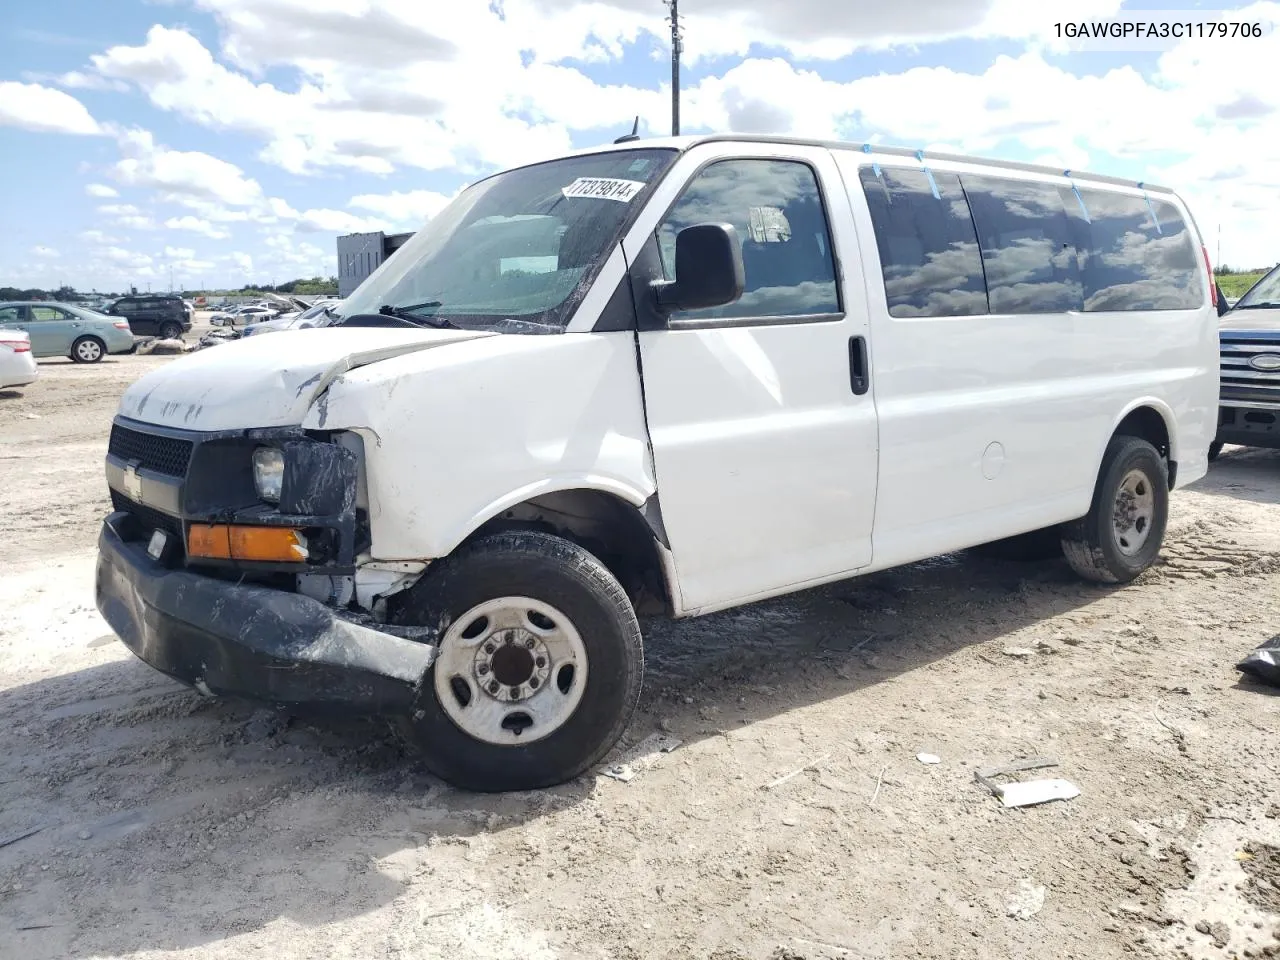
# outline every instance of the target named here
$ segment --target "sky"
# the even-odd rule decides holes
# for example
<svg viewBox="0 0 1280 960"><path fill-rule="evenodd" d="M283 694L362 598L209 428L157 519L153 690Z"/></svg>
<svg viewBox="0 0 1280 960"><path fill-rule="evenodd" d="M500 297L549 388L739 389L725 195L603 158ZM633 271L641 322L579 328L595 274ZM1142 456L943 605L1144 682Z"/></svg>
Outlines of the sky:
<svg viewBox="0 0 1280 960"><path fill-rule="evenodd" d="M670 29L660 0L43 0L1 5L0 24L0 285L117 290L222 287L336 273L335 237L346 232L418 229L465 185L495 170L614 140L639 116L644 136L670 133ZM1183 0L894 0L884 3L787 0L680 0L684 37L682 133L745 132L864 141L1044 163L1172 186L1188 201L1215 263L1258 267L1280 261L1280 104L1279 2L1206 4ZM1055 24L1112 19L1261 23L1263 35L1082 45L1058 36Z"/></svg>

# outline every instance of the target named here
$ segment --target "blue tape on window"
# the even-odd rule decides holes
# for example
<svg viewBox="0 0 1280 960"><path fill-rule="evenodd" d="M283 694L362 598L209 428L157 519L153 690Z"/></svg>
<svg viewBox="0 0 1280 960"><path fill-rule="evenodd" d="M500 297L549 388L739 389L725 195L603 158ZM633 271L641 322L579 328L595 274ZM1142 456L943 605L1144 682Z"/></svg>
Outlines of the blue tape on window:
<svg viewBox="0 0 1280 960"><path fill-rule="evenodd" d="M1083 217L1086 223L1091 223L1091 219L1084 200L1080 192L1070 177L1070 170L1066 170L1063 175L1070 181L1071 189L1077 200Z"/></svg>
<svg viewBox="0 0 1280 960"><path fill-rule="evenodd" d="M1140 181L1137 185L1143 192L1143 198L1146 203L1150 216L1158 234L1162 234L1162 229L1159 221L1149 197L1146 192L1144 184Z"/></svg>
<svg viewBox="0 0 1280 960"><path fill-rule="evenodd" d="M882 174L878 162L873 161L872 166L873 172L877 178L881 178ZM871 154L871 145L868 143L864 143L862 147L863 152L867 154Z"/></svg>
<svg viewBox="0 0 1280 960"><path fill-rule="evenodd" d="M922 149L916 152L916 159L921 162L925 174L929 182L932 192L934 198L940 200L940 194L931 171L925 162Z"/></svg>

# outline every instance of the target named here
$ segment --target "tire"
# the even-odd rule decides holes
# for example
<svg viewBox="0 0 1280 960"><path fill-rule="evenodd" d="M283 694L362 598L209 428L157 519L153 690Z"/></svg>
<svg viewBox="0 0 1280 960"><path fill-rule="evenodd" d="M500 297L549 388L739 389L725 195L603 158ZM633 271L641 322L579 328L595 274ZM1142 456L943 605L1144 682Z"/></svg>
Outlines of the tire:
<svg viewBox="0 0 1280 960"><path fill-rule="evenodd" d="M423 682L413 714L399 723L402 734L434 774L458 787L482 793L544 788L571 780L598 762L619 740L638 703L643 674L643 645L637 619L624 589L596 557L570 541L541 532L519 531L486 535L431 566L426 577L408 592L395 617L399 623L439 627L440 654Z"/></svg>
<svg viewBox="0 0 1280 960"><path fill-rule="evenodd" d="M1210 444L1208 451L1208 459L1211 463L1217 460L1223 448L1224 444L1223 442L1215 441Z"/></svg>
<svg viewBox="0 0 1280 960"><path fill-rule="evenodd" d="M1037 562L1060 558L1063 552L1061 540L1061 527L1055 526L976 546L970 552L985 559L1015 562Z"/></svg>
<svg viewBox="0 0 1280 960"><path fill-rule="evenodd" d="M70 353L70 358L77 363L96 363L101 361L106 352L105 344L98 338L90 336L83 336L74 341Z"/></svg>
<svg viewBox="0 0 1280 960"><path fill-rule="evenodd" d="M1063 549L1070 566L1084 579L1099 583L1118 584L1130 582L1155 563L1162 544L1168 519L1168 473L1165 461L1151 444L1139 437L1117 436L1110 441L1103 459L1090 511L1085 517L1066 525L1063 530ZM1126 512L1124 529L1118 528L1116 516L1123 506Z"/></svg>
<svg viewBox="0 0 1280 960"><path fill-rule="evenodd" d="M183 329L181 325L175 322L166 322L161 325L158 332L160 339L182 339L183 333Z"/></svg>

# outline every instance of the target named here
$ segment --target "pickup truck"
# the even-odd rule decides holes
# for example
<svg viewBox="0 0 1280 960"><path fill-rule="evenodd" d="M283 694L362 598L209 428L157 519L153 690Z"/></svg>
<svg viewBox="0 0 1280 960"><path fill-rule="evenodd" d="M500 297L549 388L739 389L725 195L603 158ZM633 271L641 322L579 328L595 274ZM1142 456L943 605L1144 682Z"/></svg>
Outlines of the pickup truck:
<svg viewBox="0 0 1280 960"><path fill-rule="evenodd" d="M1209 449L1210 460L1216 459L1224 444L1272 448L1280 448L1280 265L1276 266L1244 294L1236 304L1220 318L1221 375L1219 420L1216 437Z"/></svg>

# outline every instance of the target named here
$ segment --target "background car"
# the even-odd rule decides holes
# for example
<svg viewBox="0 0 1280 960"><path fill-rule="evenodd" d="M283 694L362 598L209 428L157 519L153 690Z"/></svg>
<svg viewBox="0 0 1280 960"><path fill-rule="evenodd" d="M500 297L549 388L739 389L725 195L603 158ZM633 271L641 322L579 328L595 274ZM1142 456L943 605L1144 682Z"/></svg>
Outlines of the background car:
<svg viewBox="0 0 1280 960"><path fill-rule="evenodd" d="M0 328L26 331L30 338L30 347L35 357L66 356L79 363L95 363L108 353L128 353L134 349L134 336L128 320L98 313L76 305L52 302L10 302L0 303Z"/></svg>
<svg viewBox="0 0 1280 960"><path fill-rule="evenodd" d="M265 306L248 305L234 308L225 312L216 314L210 319L210 323L215 326L224 326L234 328L237 322L245 324L272 319L275 315L275 311Z"/></svg>
<svg viewBox="0 0 1280 960"><path fill-rule="evenodd" d="M158 336L164 339L179 339L192 328L192 320L181 297L159 294L130 295L118 300L110 307L110 315L124 317L135 334L141 336Z"/></svg>
<svg viewBox="0 0 1280 960"><path fill-rule="evenodd" d="M0 388L21 387L34 382L38 376L38 366L31 350L30 337L25 331L0 328Z"/></svg>
<svg viewBox="0 0 1280 960"><path fill-rule="evenodd" d="M307 329L329 325L331 319L326 311L335 310L342 301L330 299L318 302L307 310L294 314L285 315L275 319L250 324L245 327L242 333L244 337L260 334L295 329Z"/></svg>

